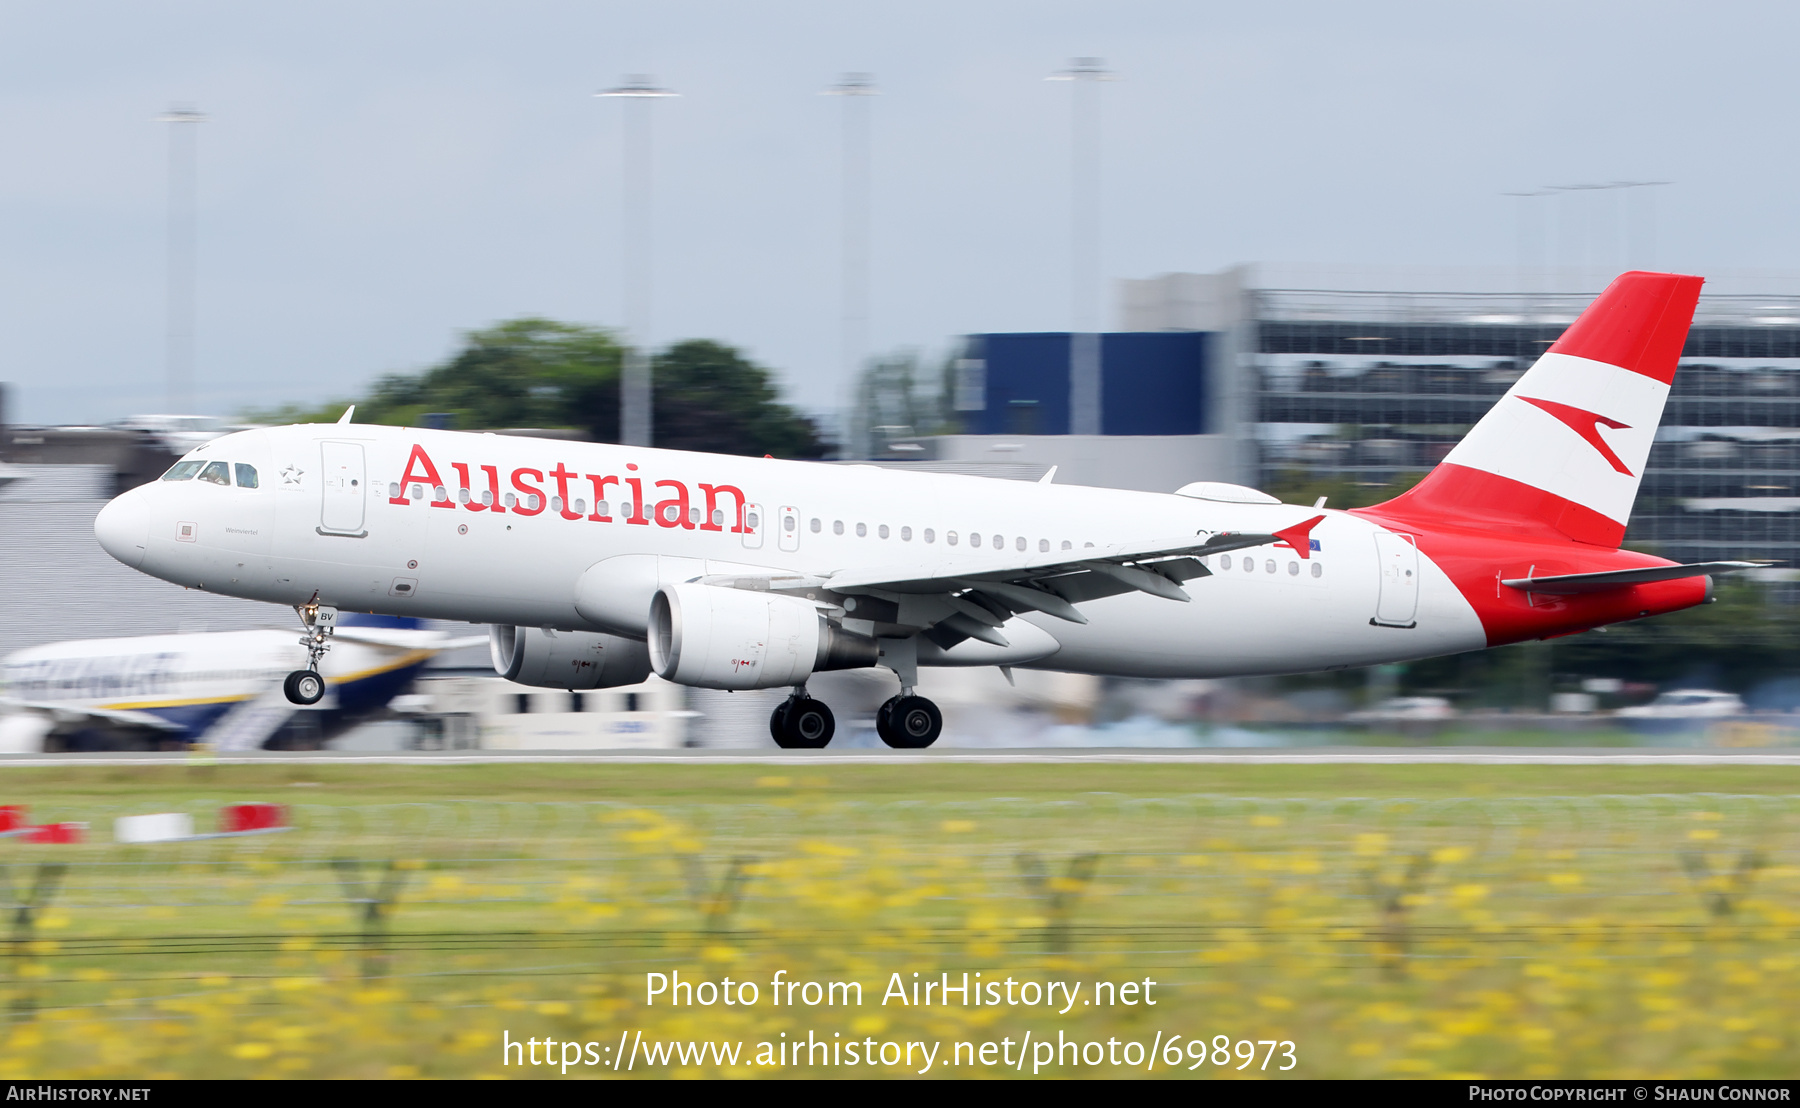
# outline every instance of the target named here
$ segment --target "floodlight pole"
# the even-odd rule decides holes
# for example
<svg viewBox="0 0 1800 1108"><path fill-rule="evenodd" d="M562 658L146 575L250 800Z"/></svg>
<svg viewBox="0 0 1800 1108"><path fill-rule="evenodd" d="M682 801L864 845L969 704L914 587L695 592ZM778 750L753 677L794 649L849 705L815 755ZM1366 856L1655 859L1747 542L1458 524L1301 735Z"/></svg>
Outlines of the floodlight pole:
<svg viewBox="0 0 1800 1108"><path fill-rule="evenodd" d="M1547 263L1541 260L1543 235L1532 235L1534 207L1529 203L1532 199L1553 195L1549 189L1509 192L1501 194L1518 200L1518 213L1516 259L1516 274L1517 288L1527 316L1533 313L1535 296L1541 291L1538 286Z"/></svg>
<svg viewBox="0 0 1800 1108"><path fill-rule="evenodd" d="M1113 78L1100 58L1073 58L1068 68L1046 79L1073 82L1071 128L1071 279L1070 434L1099 435L1102 427L1101 383L1100 140L1101 125L1099 83Z"/></svg>
<svg viewBox="0 0 1800 1108"><path fill-rule="evenodd" d="M871 456L871 441L861 376L868 343L870 288L870 213L871 209L870 98L878 93L870 73L845 73L838 83L823 93L843 98L843 117L841 305L841 353L848 394L848 426L842 442L845 456L859 460Z"/></svg>
<svg viewBox="0 0 1800 1108"><path fill-rule="evenodd" d="M1669 185L1670 181L1615 181L1607 183L1595 183L1546 186L1546 190L1567 194L1582 192L1611 192L1615 193L1642 188L1651 188ZM1650 247L1638 257L1631 256L1640 252L1632 249L1629 212L1627 211L1621 262L1628 267L1635 264L1647 267L1653 264L1654 228L1654 208L1649 231ZM1565 217L1564 224L1565 238L1567 235L1569 221Z"/></svg>
<svg viewBox="0 0 1800 1108"><path fill-rule="evenodd" d="M166 314L165 359L167 402L171 413L186 413L193 409L196 315L197 125L207 118L191 106L176 105L156 119L169 125L166 248Z"/></svg>
<svg viewBox="0 0 1800 1108"><path fill-rule="evenodd" d="M628 75L619 86L595 94L601 97L626 99L623 126L622 174L623 184L623 266L626 340L620 387L620 442L626 445L651 446L653 438L652 378L650 356L652 261L651 256L652 158L650 100L676 96L676 92L656 86L649 75Z"/></svg>

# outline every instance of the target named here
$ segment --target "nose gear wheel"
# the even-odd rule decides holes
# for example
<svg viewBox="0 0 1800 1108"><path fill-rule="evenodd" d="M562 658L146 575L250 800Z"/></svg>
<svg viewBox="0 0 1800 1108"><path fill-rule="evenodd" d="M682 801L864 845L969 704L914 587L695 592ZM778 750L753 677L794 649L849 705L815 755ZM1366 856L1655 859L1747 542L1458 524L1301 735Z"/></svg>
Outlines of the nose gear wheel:
<svg viewBox="0 0 1800 1108"><path fill-rule="evenodd" d="M283 690L289 702L300 705L313 705L323 698L325 688L324 680L315 670L297 670L288 674L283 683Z"/></svg>

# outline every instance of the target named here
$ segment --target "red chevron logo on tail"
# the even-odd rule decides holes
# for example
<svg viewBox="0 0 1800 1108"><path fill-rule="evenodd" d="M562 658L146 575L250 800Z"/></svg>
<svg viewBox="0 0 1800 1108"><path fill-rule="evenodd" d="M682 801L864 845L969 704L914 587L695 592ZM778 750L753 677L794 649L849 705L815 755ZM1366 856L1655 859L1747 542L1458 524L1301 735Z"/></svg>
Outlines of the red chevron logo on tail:
<svg viewBox="0 0 1800 1108"><path fill-rule="evenodd" d="M1631 429L1628 425L1583 409L1553 401L1521 396L1520 399L1546 412L1572 429L1599 452L1617 472L1630 476L1635 476L1600 435L1599 427L1604 426L1610 429Z"/></svg>

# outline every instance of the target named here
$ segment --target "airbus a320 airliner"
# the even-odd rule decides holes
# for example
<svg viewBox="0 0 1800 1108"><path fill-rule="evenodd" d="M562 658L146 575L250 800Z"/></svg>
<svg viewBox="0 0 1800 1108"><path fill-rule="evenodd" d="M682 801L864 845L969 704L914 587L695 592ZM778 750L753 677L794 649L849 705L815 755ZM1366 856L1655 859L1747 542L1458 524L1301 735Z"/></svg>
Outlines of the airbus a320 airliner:
<svg viewBox="0 0 1800 1108"><path fill-rule="evenodd" d="M1345 510L1287 505L1252 488L1204 482L1161 494L711 454L348 423L278 427L229 434L194 449L162 477L107 504L94 523L100 544L124 564L184 586L297 607L312 661L286 680L289 699L308 704L325 692L317 667L342 610L489 623L496 671L523 684L578 690L637 683L652 670L674 683L716 689L793 688L770 722L781 747L824 747L835 729L830 708L806 694L807 677L822 670L885 666L900 686L878 713L878 733L892 747L929 747L943 730L938 708L915 692L919 666L1015 666L1144 678L1283 674L1415 659L1572 633L1701 604L1715 574L1754 563L1680 564L1619 548L1701 288L1699 277L1633 272L1618 278L1416 488L1375 507Z"/></svg>

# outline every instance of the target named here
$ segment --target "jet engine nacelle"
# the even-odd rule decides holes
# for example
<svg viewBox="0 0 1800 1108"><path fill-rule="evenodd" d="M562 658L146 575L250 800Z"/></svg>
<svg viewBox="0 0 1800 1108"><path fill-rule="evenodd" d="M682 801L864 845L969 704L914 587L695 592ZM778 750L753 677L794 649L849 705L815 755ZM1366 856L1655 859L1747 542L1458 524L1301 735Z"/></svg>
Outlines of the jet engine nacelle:
<svg viewBox="0 0 1800 1108"><path fill-rule="evenodd" d="M813 671L872 667L880 656L875 640L830 623L809 601L785 595L692 583L661 586L651 600L648 641L651 664L659 676L683 685L730 690L745 690L802 684Z"/></svg>
<svg viewBox="0 0 1800 1108"><path fill-rule="evenodd" d="M545 630L541 628L493 625L490 632L491 657L496 673L510 681L534 687L581 690L639 684L649 676L650 662L644 642L601 633Z"/></svg>

